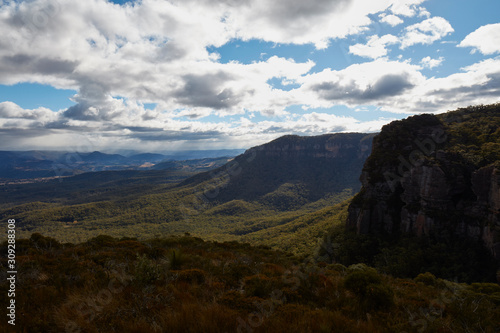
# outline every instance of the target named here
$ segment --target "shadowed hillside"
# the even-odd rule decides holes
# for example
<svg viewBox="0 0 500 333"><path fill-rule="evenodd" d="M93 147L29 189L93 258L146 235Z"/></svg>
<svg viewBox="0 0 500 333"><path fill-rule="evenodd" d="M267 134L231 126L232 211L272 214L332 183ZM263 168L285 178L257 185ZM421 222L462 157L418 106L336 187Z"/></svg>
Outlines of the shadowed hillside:
<svg viewBox="0 0 500 333"><path fill-rule="evenodd" d="M207 197L208 201L225 202L237 199L252 201L257 200L284 210L303 205L305 203L318 200L332 193L338 193L346 189L351 189L356 192L361 188L358 179L362 166L370 153L373 134L353 133L340 133L311 137L285 136L263 145L249 149L245 154L238 156L228 165L215 170L192 177L182 182L179 186L198 186L204 182L211 192Z"/></svg>

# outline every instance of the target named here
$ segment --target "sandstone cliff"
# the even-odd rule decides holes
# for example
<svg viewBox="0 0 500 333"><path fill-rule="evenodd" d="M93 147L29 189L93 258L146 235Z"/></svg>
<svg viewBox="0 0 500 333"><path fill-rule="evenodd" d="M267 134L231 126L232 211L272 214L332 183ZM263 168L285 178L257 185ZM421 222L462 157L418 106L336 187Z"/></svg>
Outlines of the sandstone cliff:
<svg viewBox="0 0 500 333"><path fill-rule="evenodd" d="M461 236L483 241L496 259L500 261L500 164L500 104L487 106L472 107L436 116L432 115L421 115L394 122L384 127L379 135L373 141L372 153L365 164L361 175L362 189L350 205L347 226L362 234L384 234L411 233L418 235L430 235L445 238Z"/></svg>
<svg viewBox="0 0 500 333"><path fill-rule="evenodd" d="M202 187L213 188L207 197L212 193L213 201L222 202L238 199L249 201L259 200L271 204L277 208L284 210L296 207L306 203L322 199L326 196L338 194L346 189L350 189L355 193L361 186L359 175L366 159L370 153L373 134L353 133L338 133L311 137L304 137L293 135L284 136L266 144L252 148L236 158L227 165L216 170L195 176L185 181L180 186L198 184Z"/></svg>

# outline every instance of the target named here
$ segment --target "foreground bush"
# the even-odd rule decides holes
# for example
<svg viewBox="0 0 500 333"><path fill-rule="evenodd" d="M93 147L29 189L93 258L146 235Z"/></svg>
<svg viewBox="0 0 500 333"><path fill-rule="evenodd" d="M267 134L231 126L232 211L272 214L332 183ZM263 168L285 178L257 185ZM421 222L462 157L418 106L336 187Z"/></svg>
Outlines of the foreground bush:
<svg viewBox="0 0 500 333"><path fill-rule="evenodd" d="M374 269L363 264L347 267L303 262L292 256L260 247L252 247L244 244L208 242L192 237L170 237L143 242L131 239L122 240L99 236L87 244L58 244L38 234L33 241L19 239L18 273L19 283L16 289L16 330L20 332L206 332L395 332L495 332L500 317L499 286L495 284L477 283L470 285L436 279L435 283L420 283L410 279L399 279L380 274ZM6 321L0 321L0 332L9 332ZM0 289L8 290L7 281L0 281ZM7 301L6 293L0 293L3 304ZM1 264L6 265L6 258L2 257ZM178 262L172 267L173 256ZM424 274L418 280L431 276Z"/></svg>

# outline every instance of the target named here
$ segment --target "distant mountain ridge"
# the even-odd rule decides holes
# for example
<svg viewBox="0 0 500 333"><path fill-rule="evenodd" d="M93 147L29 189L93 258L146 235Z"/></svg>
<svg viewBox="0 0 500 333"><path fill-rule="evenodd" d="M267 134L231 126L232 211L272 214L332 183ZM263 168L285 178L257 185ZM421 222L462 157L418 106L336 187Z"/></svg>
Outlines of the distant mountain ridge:
<svg viewBox="0 0 500 333"><path fill-rule="evenodd" d="M147 170L151 169L160 170L162 166L156 166L159 162L168 161L177 161L194 159L217 159L221 157L232 157L238 154L243 150L190 151L169 152L167 156L163 154L143 153L126 156L119 154L108 154L97 151L91 152L38 151L0 151L0 179L22 179L45 178L65 176L70 176L87 172L126 170ZM190 164L196 164L196 161Z"/></svg>

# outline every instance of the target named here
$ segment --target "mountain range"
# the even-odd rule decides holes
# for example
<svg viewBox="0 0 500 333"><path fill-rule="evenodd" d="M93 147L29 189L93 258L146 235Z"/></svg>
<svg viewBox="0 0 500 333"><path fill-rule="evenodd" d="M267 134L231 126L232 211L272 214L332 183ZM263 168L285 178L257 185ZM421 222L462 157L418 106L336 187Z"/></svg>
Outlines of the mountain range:
<svg viewBox="0 0 500 333"><path fill-rule="evenodd" d="M90 152L39 151L0 151L0 180L32 179L39 178L49 178L65 176L70 176L87 172L122 170L148 170L153 169L160 170L164 167L158 163L175 161L209 159L217 159L223 157L233 157L244 151L240 149L228 149L226 150L185 151L167 152L163 154L130 152L126 155L102 153L98 151ZM169 168L168 163L164 168Z"/></svg>
<svg viewBox="0 0 500 333"><path fill-rule="evenodd" d="M116 236L131 236L143 239L159 235L189 232L209 240L236 240L266 245L303 255L311 254L316 248L316 255L327 261L350 264L362 261L395 275L410 276L429 271L451 278L461 270L463 280L479 279L478 274L490 281L496 273L500 242L498 168L500 157L500 105L470 107L439 115L426 114L412 117L386 125L379 134L341 133L309 137L289 135L250 149L233 158L159 162L149 170L107 171L96 172L34 184L14 184L3 186L0 193L0 218L15 218L19 223L19 234L28 236L34 232L49 233L60 240L76 242L104 233ZM88 162L104 159L121 163L123 156L92 153L81 158ZM389 268L388 259L401 264ZM128 157L142 163L141 157ZM444 253L443 257L435 258L436 253ZM469 260L464 260L463 253L468 253ZM455 270L442 271L454 265ZM431 252L418 252L425 247Z"/></svg>
<svg viewBox="0 0 500 333"><path fill-rule="evenodd" d="M62 241L84 240L104 232L114 235L127 235L143 238L161 234L187 232L210 239L244 240L254 242L262 242L285 249L302 252L311 251L316 245L316 239L324 235L333 221L327 216L337 216L340 208L345 209L346 205L336 206L357 192L361 185L358 176L371 150L371 144L374 134L340 133L313 137L285 136L263 145L252 148L234 158L160 162L153 166L164 170L137 170L92 172L70 177L29 184L10 184L0 188L0 216L18 220L18 233L28 235L34 232L50 233Z"/></svg>

